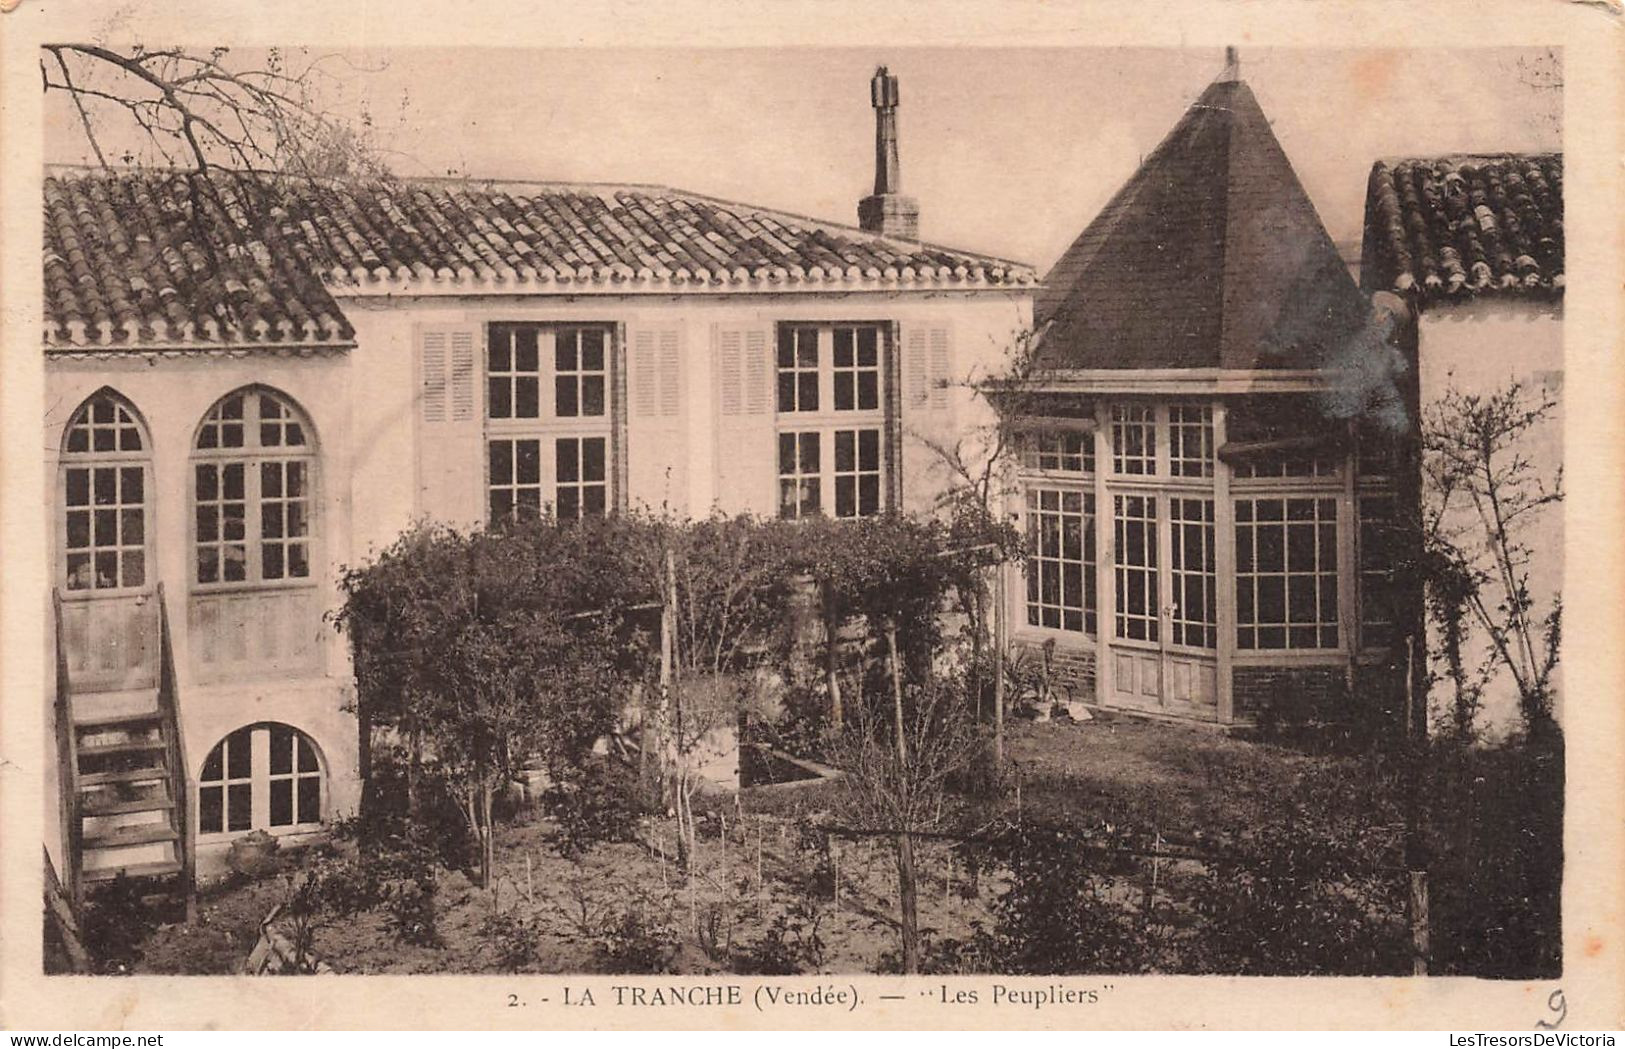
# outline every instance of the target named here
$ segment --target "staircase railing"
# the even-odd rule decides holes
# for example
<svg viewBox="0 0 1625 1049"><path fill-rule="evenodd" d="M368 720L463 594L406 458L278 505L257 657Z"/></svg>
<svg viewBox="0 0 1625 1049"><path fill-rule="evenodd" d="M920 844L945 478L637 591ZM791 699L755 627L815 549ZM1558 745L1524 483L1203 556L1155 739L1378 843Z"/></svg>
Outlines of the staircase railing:
<svg viewBox="0 0 1625 1049"><path fill-rule="evenodd" d="M157 588L160 651L159 655L158 710L165 727L169 776L181 873L180 889L184 895L189 915L195 899L196 844L189 812L189 781L180 719L170 626L164 587L160 581Z"/></svg>
<svg viewBox="0 0 1625 1049"><path fill-rule="evenodd" d="M83 901L81 800L75 743L68 656L64 631L63 603L59 589L52 587L52 601L55 632L56 682L54 722L59 768L59 811L61 839L65 853L66 890L75 912L79 910Z"/></svg>

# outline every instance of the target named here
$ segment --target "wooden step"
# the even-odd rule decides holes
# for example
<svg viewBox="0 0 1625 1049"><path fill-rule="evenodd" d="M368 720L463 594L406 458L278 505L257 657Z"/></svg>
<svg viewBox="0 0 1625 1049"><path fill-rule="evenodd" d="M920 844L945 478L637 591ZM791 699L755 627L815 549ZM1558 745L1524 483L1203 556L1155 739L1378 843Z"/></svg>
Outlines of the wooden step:
<svg viewBox="0 0 1625 1049"><path fill-rule="evenodd" d="M163 739L155 740L126 740L109 743L91 744L80 744L77 749L77 753L80 758L109 756L122 754L137 753L166 749L167 744Z"/></svg>
<svg viewBox="0 0 1625 1049"><path fill-rule="evenodd" d="M77 728L100 728L136 724L146 724L156 722L160 719L160 713L154 705L149 709L145 707L133 710L119 710L93 711L82 714L75 710L74 723Z"/></svg>
<svg viewBox="0 0 1625 1049"><path fill-rule="evenodd" d="M98 868L82 871L82 879L87 882L101 882L112 881L121 873L130 878L156 878L179 874L182 866L177 860L165 861Z"/></svg>
<svg viewBox="0 0 1625 1049"><path fill-rule="evenodd" d="M99 803L87 803L81 807L81 815L87 817L107 816L152 811L170 810L174 808L174 801L166 796L159 796L149 798Z"/></svg>
<svg viewBox="0 0 1625 1049"><path fill-rule="evenodd" d="M133 769L82 774L79 778L80 786L91 786L110 783L133 782L155 780L168 781L169 771L161 767L145 767Z"/></svg>
<svg viewBox="0 0 1625 1049"><path fill-rule="evenodd" d="M106 849L173 841L177 839L177 833L168 821L127 826L85 836L83 844L86 849Z"/></svg>

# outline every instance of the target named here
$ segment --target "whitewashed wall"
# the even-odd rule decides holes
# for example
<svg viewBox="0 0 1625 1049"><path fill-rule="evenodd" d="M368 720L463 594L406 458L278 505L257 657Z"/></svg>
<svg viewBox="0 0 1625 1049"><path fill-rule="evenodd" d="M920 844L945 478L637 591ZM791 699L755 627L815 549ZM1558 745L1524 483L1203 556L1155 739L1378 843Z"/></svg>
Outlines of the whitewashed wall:
<svg viewBox="0 0 1625 1049"><path fill-rule="evenodd" d="M199 422L220 397L245 385L264 384L284 394L304 410L314 430L317 453L317 541L312 553L317 599L324 610L338 606L338 566L354 559L351 364L345 353L306 358L269 356L50 360L46 372L47 405L43 433L48 479L54 490L45 524L52 539L53 582L61 583L59 463L64 428L81 402L106 386L132 403L148 432L151 470L147 504L150 560L149 583L164 583L172 636L189 781L195 783L209 750L233 730L258 721L285 722L308 735L316 743L326 776L328 816L354 811L358 798L355 719L341 710L352 689L347 649L337 633L323 626L319 673L292 678L200 681L194 673L194 644L187 627L191 559L189 473L192 445ZM217 850L199 847L200 869L205 874L218 862Z"/></svg>
<svg viewBox="0 0 1625 1049"><path fill-rule="evenodd" d="M1561 401L1563 375L1562 306L1503 300L1482 300L1469 303L1429 307L1418 322L1421 393L1424 409L1450 388L1486 394L1516 380L1522 383L1532 403L1548 393ZM1548 508L1529 540L1536 553L1530 567L1530 586L1537 610L1543 613L1563 585L1563 507ZM1563 462L1563 418L1560 404L1553 416L1532 431L1519 450L1545 479L1553 479ZM1482 716L1493 734L1517 727L1517 689L1505 672L1489 687ZM1479 631L1473 632L1467 657L1472 665L1484 655L1490 642ZM1449 703L1448 686L1438 687L1432 700L1436 708ZM1438 651L1438 638L1429 636L1430 651ZM1454 520L1472 523L1459 515Z"/></svg>

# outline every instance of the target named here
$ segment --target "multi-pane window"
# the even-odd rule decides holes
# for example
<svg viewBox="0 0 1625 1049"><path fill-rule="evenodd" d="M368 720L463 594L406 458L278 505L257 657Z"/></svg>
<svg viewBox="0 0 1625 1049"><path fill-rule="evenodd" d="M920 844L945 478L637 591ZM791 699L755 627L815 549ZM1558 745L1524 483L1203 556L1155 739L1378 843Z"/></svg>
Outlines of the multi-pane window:
<svg viewBox="0 0 1625 1049"><path fill-rule="evenodd" d="M603 516L607 507L607 478L606 443L604 437L560 438L555 440L556 515L563 519Z"/></svg>
<svg viewBox="0 0 1625 1049"><path fill-rule="evenodd" d="M1173 644L1214 649L1217 644L1217 620L1214 499L1175 497L1169 498L1170 542L1170 571L1173 590L1173 605L1171 615L1171 640Z"/></svg>
<svg viewBox="0 0 1625 1049"><path fill-rule="evenodd" d="M247 831L260 828L307 827L321 822L323 777L315 747L307 736L285 724L269 723L249 726L234 731L212 749L205 760L198 782L199 833L204 834Z"/></svg>
<svg viewBox="0 0 1625 1049"><path fill-rule="evenodd" d="M1060 473L1093 473L1095 468L1094 455L1094 438L1092 434L1069 432L1044 431L1024 435L1021 446L1022 466L1031 470Z"/></svg>
<svg viewBox="0 0 1625 1049"><path fill-rule="evenodd" d="M293 406L278 394L259 388L236 391L215 404L200 427L194 449L193 478L194 581L200 585L295 583L310 579L314 525L313 456L307 425Z"/></svg>
<svg viewBox="0 0 1625 1049"><path fill-rule="evenodd" d="M486 464L489 520L494 523L535 518L550 510L560 520L607 513L610 496L612 342L609 330L601 325L548 325L532 323L502 323L489 326L486 358Z"/></svg>
<svg viewBox="0 0 1625 1049"><path fill-rule="evenodd" d="M147 454L141 429L129 407L110 393L99 393L77 410L66 430L62 472L65 586L69 592L137 588L146 586L146 513Z"/></svg>
<svg viewBox="0 0 1625 1049"><path fill-rule="evenodd" d="M1168 408L1169 430L1169 462L1171 474L1176 477L1212 477L1214 470L1214 438L1212 406L1205 404L1173 404Z"/></svg>
<svg viewBox="0 0 1625 1049"><path fill-rule="evenodd" d="M881 463L880 430L872 428L834 431L834 446L835 516L840 519L878 514L881 508Z"/></svg>
<svg viewBox="0 0 1625 1049"><path fill-rule="evenodd" d="M1094 634L1096 630L1097 588L1094 494L1069 489L1029 488L1027 492L1027 620L1030 625Z"/></svg>
<svg viewBox="0 0 1625 1049"><path fill-rule="evenodd" d="M777 350L777 411L781 414L797 412L818 412L820 403L819 386L820 329L813 327L781 328Z"/></svg>
<svg viewBox="0 0 1625 1049"><path fill-rule="evenodd" d="M1260 498L1235 500L1237 590L1236 595L1237 644L1240 649L1327 649L1339 646L1336 500L1331 498Z"/></svg>
<svg viewBox="0 0 1625 1049"><path fill-rule="evenodd" d="M1270 479L1333 478L1337 476L1338 458L1309 451L1250 456L1235 463L1233 469L1234 476L1239 479Z"/></svg>
<svg viewBox="0 0 1625 1049"><path fill-rule="evenodd" d="M798 518L819 514L848 518L878 514L885 508L883 337L877 325L849 324L824 325L788 324L779 328L775 357L776 451L779 517Z"/></svg>
<svg viewBox="0 0 1625 1049"><path fill-rule="evenodd" d="M1158 563L1157 501L1154 496L1113 495L1113 518L1116 555L1115 576L1115 630L1117 638L1153 642L1159 641L1160 608Z"/></svg>
<svg viewBox="0 0 1625 1049"><path fill-rule="evenodd" d="M252 727L236 730L213 748L206 759L199 780L199 833L217 833L225 831L247 831L253 827L253 731Z"/></svg>
<svg viewBox="0 0 1625 1049"><path fill-rule="evenodd" d="M320 822L321 773L314 748L306 737L286 725L272 724L269 728L269 824L274 827Z"/></svg>
<svg viewBox="0 0 1625 1049"><path fill-rule="evenodd" d="M822 502L821 471L821 434L816 431L804 432L779 432L778 437L779 513L780 518L797 518L814 516L821 512Z"/></svg>
<svg viewBox="0 0 1625 1049"><path fill-rule="evenodd" d="M880 408L879 390L880 386L879 331L872 327L836 327L833 332L833 380L834 406L837 411L872 411Z"/></svg>
<svg viewBox="0 0 1625 1049"><path fill-rule="evenodd" d="M1152 475L1156 474L1156 421L1154 408L1147 404L1117 404L1112 406L1111 421L1111 442L1114 472L1120 475Z"/></svg>
<svg viewBox="0 0 1625 1049"><path fill-rule="evenodd" d="M1396 640L1396 607L1397 589L1395 558L1398 520L1395 498L1391 495L1372 495L1358 498L1359 544L1358 564L1359 570L1360 640L1362 647L1381 648L1391 646Z"/></svg>

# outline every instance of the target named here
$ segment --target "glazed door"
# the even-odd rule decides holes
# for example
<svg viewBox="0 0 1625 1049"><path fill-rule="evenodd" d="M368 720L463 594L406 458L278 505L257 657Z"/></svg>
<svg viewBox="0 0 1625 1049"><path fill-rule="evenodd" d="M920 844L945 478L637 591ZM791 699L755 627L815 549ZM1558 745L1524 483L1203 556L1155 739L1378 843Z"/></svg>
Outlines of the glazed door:
<svg viewBox="0 0 1625 1049"><path fill-rule="evenodd" d="M1124 706L1189 714L1216 713L1216 605L1214 581L1214 502L1210 496L1187 497L1179 494L1119 492L1112 495L1114 609L1110 647L1112 700Z"/></svg>

